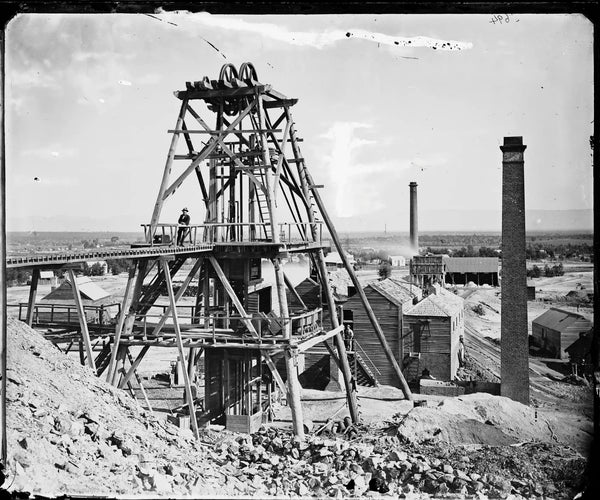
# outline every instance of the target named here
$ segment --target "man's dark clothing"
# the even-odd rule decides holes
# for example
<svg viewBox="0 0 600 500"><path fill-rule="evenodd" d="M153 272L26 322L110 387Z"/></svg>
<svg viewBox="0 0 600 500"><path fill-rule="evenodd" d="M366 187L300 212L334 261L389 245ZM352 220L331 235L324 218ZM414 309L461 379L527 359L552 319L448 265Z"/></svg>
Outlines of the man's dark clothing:
<svg viewBox="0 0 600 500"><path fill-rule="evenodd" d="M177 237L177 245L182 246L184 242L185 237L187 233L188 229L187 227L179 227ZM185 212L180 215L178 220L178 224L181 225L188 226L190 222L190 216Z"/></svg>
<svg viewBox="0 0 600 500"><path fill-rule="evenodd" d="M354 343L353 341L354 337L354 333L350 327L346 327L344 331L344 337L346 348L346 350L351 351L355 350L354 349Z"/></svg>

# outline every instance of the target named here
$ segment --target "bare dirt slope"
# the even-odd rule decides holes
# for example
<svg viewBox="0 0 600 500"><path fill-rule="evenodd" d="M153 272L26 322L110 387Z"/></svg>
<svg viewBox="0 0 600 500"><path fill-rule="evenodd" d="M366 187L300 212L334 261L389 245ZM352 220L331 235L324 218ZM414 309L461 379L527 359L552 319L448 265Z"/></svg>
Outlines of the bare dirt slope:
<svg viewBox="0 0 600 500"><path fill-rule="evenodd" d="M204 462L205 448L192 443L191 432L180 434L174 427L156 421L123 391L115 389L93 375L91 371L65 355L25 324L8 318L7 416L9 459L8 466L11 488L50 495L88 493L111 495L149 490L185 494L200 486L205 491L221 491L221 481L211 481L211 469Z"/></svg>

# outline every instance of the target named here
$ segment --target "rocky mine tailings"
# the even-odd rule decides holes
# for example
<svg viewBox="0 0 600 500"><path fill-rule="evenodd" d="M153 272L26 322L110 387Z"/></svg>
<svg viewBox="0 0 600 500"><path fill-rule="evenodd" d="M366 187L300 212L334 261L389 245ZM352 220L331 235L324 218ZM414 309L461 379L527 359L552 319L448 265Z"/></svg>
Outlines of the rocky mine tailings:
<svg viewBox="0 0 600 500"><path fill-rule="evenodd" d="M349 497L380 495L422 497L454 494L502 497L512 494L530 497L572 498L583 486L584 458L568 447L551 442L525 406L491 396L448 399L441 406L415 408L406 415L391 416L387 430L360 429L359 436L352 439L333 436L309 436L305 442L296 441L289 432L266 428L251 436L204 430L200 442L193 441L192 434L157 420L127 394L105 383L21 322L8 319L7 423L9 452L4 489L48 496L69 495L145 495L209 497L220 496L320 496Z"/></svg>

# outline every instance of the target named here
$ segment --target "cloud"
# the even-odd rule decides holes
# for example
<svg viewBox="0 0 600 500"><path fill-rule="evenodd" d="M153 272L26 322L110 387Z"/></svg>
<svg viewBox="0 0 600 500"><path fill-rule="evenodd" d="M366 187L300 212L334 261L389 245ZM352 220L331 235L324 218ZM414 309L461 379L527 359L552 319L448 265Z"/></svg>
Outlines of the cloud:
<svg viewBox="0 0 600 500"><path fill-rule="evenodd" d="M120 80L117 82L121 85L126 86L130 86L133 84L129 81L125 80Z"/></svg>
<svg viewBox="0 0 600 500"><path fill-rule="evenodd" d="M350 216L354 211L355 205L347 195L352 188L351 183L356 174L360 173L361 165L357 164L356 159L358 151L362 147L375 144L375 141L358 138L356 132L361 129L372 128L369 124L357 122L334 122L330 127L321 137L330 141L329 154L325 155L324 160L331 177L334 181L333 186L335 190L335 209L338 216Z"/></svg>
<svg viewBox="0 0 600 500"><path fill-rule="evenodd" d="M10 85L20 89L27 88L29 89L34 88L57 89L60 87L58 83L51 73L34 66L30 66L23 69L15 69L8 72L7 77L7 81Z"/></svg>
<svg viewBox="0 0 600 500"><path fill-rule="evenodd" d="M443 166L448 160L440 154L422 155L401 158L396 156L396 147L393 141L386 147L382 147L382 140L374 141L366 138L362 135L370 133L372 126L366 123L356 122L335 122L320 137L327 140L328 144L323 147L327 152L323 158L324 166L329 175L327 186L333 205L335 216L340 218L357 217L364 217L402 203L403 190L408 184L410 172L416 168L420 169Z"/></svg>
<svg viewBox="0 0 600 500"><path fill-rule="evenodd" d="M358 29L338 30L331 30L318 32L304 31L291 31L278 24L259 22L250 22L231 16L216 16L206 12L192 14L184 11L175 11L169 12L159 9L159 17L175 22L179 25L189 19L198 24L223 30L244 32L257 34L276 41L298 46L309 46L318 49L322 49L349 38L353 38L383 45L411 48L422 47L444 50L460 50L472 48L473 44L469 42L450 40L444 40L423 36L406 37L399 35L388 35L381 33ZM182 18L183 13L187 16Z"/></svg>
<svg viewBox="0 0 600 500"><path fill-rule="evenodd" d="M56 144L50 146L46 148L42 148L30 149L26 150L21 153L23 157L31 157L39 159L63 158L70 158L74 157L77 153L75 149L71 148L66 148Z"/></svg>

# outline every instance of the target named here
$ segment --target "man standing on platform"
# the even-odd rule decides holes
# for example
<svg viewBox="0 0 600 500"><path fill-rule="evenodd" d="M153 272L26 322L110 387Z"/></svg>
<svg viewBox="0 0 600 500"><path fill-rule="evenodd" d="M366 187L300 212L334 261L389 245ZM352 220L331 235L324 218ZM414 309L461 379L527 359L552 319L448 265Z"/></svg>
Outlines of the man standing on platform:
<svg viewBox="0 0 600 500"><path fill-rule="evenodd" d="M353 352L354 348L353 341L354 337L354 333L349 324L347 322L345 325L344 334L344 338L347 352L348 351Z"/></svg>
<svg viewBox="0 0 600 500"><path fill-rule="evenodd" d="M190 217L188 214L188 208L183 208L180 216L178 220L178 227L179 225L177 236L177 246L183 246L184 240L187 233L190 221Z"/></svg>

